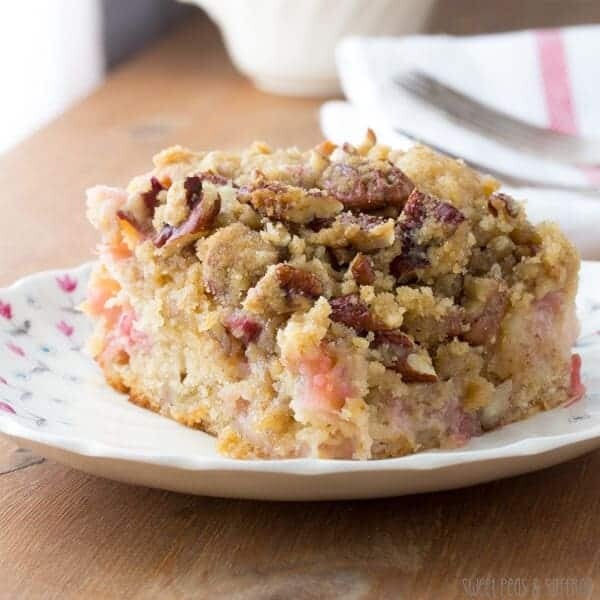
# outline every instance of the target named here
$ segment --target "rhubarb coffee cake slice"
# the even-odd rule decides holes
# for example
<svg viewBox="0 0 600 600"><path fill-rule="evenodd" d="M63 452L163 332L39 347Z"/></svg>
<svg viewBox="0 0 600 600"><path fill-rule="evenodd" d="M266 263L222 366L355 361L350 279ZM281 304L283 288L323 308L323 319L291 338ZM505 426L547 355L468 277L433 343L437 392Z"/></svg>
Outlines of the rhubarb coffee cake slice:
<svg viewBox="0 0 600 600"><path fill-rule="evenodd" d="M132 402L217 436L220 451L232 457L312 457L364 459L397 456L437 447L455 448L486 431L580 397L579 358L570 354L577 330L574 307L579 259L574 248L554 224L530 225L520 202L499 191L497 182L421 145L403 153L378 144L371 131L361 146L322 144L310 150L272 150L261 142L240 153L195 152L176 146L157 154L151 172L134 178L126 189L98 186L88 191L88 218L101 234L98 263L94 267L84 308L96 325L88 346L112 386L128 394Z"/></svg>

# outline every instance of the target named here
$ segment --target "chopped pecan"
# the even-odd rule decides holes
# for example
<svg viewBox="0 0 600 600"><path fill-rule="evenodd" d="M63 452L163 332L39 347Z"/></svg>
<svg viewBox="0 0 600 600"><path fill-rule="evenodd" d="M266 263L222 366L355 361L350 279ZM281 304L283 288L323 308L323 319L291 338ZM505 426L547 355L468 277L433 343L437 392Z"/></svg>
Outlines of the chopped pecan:
<svg viewBox="0 0 600 600"><path fill-rule="evenodd" d="M507 299L505 294L498 293L491 296L486 303L481 313L473 318L470 322L470 329L463 334L463 338L470 343L474 345L484 345L494 340L503 317L506 310Z"/></svg>
<svg viewBox="0 0 600 600"><path fill-rule="evenodd" d="M460 210L448 203L437 199L414 189L410 195L405 205L399 218L399 223L404 230L411 231L420 229L428 218L446 225L451 225L451 232L461 223L466 219Z"/></svg>
<svg viewBox="0 0 600 600"><path fill-rule="evenodd" d="M204 252L202 257L203 269L203 281L208 291L215 296L222 303L228 305L235 305L241 300L243 295L263 276L267 267L278 262L278 252L272 245L262 239L260 234L240 223L235 223L218 230L202 242L200 250Z"/></svg>
<svg viewBox="0 0 600 600"><path fill-rule="evenodd" d="M294 223L305 224L313 222L318 219L328 219L341 212L343 207L333 196L320 189L313 189L307 190L301 187L267 180L259 174L255 182L249 187L240 188L238 195L238 200L249 204L260 214L271 219Z"/></svg>
<svg viewBox="0 0 600 600"><path fill-rule="evenodd" d="M202 192L202 177L195 175L186 178L184 182L184 187L186 194L186 201L189 208L193 209L196 204L200 201Z"/></svg>
<svg viewBox="0 0 600 600"><path fill-rule="evenodd" d="M314 219L307 224L307 226L310 230L314 232L318 232L323 229L330 227L334 223L335 219L332 217L328 218L318 218Z"/></svg>
<svg viewBox="0 0 600 600"><path fill-rule="evenodd" d="M399 329L389 329L381 331L377 331L371 345L375 348L389 348L393 353L393 361L388 360L386 366L390 367L392 363L399 361L404 361L409 354L415 350L415 344L411 337Z"/></svg>
<svg viewBox="0 0 600 600"><path fill-rule="evenodd" d="M241 310L235 310L228 315L224 320L224 325L231 335L239 340L246 346L250 343L255 342L259 337L263 329L263 325L261 323L246 312Z"/></svg>
<svg viewBox="0 0 600 600"><path fill-rule="evenodd" d="M519 206L513 198L504 193L493 193L488 200L488 208L491 214L496 217L502 212L506 214L510 217L515 218L519 215Z"/></svg>
<svg viewBox="0 0 600 600"><path fill-rule="evenodd" d="M369 160L354 154L346 163L339 162L333 163L322 173L320 180L320 185L340 201L347 209L356 210L370 210L382 208L390 205L399 207L403 206L415 186L404 173L388 161L377 161L375 165Z"/></svg>
<svg viewBox="0 0 600 600"><path fill-rule="evenodd" d="M465 220L465 216L457 208L450 204L445 202L440 202L435 206L434 213L437 220L444 224L457 226Z"/></svg>
<svg viewBox="0 0 600 600"><path fill-rule="evenodd" d="M355 294L345 295L330 300L332 311L330 315L331 320L345 325L354 329L357 333L362 334L372 330L375 334L372 345L379 350L384 365L400 373L406 382L430 382L437 381L437 375L427 356L421 352L411 337L399 329L386 329L385 325L370 313L367 305Z"/></svg>
<svg viewBox="0 0 600 600"><path fill-rule="evenodd" d="M338 222L343 226L343 236L351 246L363 251L367 252L387 247L394 243L394 235L393 221L379 216L364 214L354 214L350 212L344 212L338 218Z"/></svg>
<svg viewBox="0 0 600 600"><path fill-rule="evenodd" d="M427 247L422 240L417 240L419 231L430 221L444 225L442 235L448 238L465 219L464 215L456 208L450 204L434 198L415 189L411 194L404 207L396 225L396 238L402 241L402 252L392 260L389 268L391 274L405 282L409 281L415 278L417 270L425 268L430 264L427 254Z"/></svg>
<svg viewBox="0 0 600 600"><path fill-rule="evenodd" d="M268 317L275 315L283 315L308 309L316 299L324 293L324 285L320 278L312 272L283 263L279 263L268 268L253 288L249 289L243 304L243 308L251 313L264 315Z"/></svg>
<svg viewBox="0 0 600 600"><path fill-rule="evenodd" d="M286 293L295 294L299 294L307 297L316 298L323 294L323 285L320 279L311 272L291 266L287 264L281 264L276 267L276 275L280 286Z"/></svg>
<svg viewBox="0 0 600 600"><path fill-rule="evenodd" d="M180 245L188 243L194 240L197 234L210 229L215 221L221 209L221 197L217 194L213 196L208 196L202 192L203 175L194 175L186 178L183 185L186 195L186 201L190 211L187 219L177 226L165 224L154 238L154 245L161 249L164 245L176 243Z"/></svg>
<svg viewBox="0 0 600 600"><path fill-rule="evenodd" d="M209 230L214 223L220 211L221 205L221 199L219 194L209 197L202 193L201 184L198 192L193 192L188 198L188 202L192 202L193 206L186 220L176 227L166 223L154 239L154 244L157 248L161 248L166 244L172 244L176 242L181 245L194 241L198 234Z"/></svg>
<svg viewBox="0 0 600 600"><path fill-rule="evenodd" d="M371 231L377 227L387 222L387 219L382 217L363 213L355 214L351 212L343 212L339 217L338 221L344 225L357 225L362 231L367 232Z"/></svg>
<svg viewBox="0 0 600 600"><path fill-rule="evenodd" d="M152 218L155 210L158 205L158 194L165 188L157 178L153 176L150 181L151 185L151 189L141 194L142 199L150 215L150 218Z"/></svg>
<svg viewBox="0 0 600 600"><path fill-rule="evenodd" d="M412 278L414 278L418 269L426 268L430 264L429 260L423 250L417 247L410 247L406 249L404 244L402 253L394 258L391 262L389 268L391 274L398 279L400 279L404 282L408 282Z"/></svg>
<svg viewBox="0 0 600 600"><path fill-rule="evenodd" d="M414 350L415 346L414 342L409 335L397 328L394 329L384 330L376 332L373 342L373 347L379 347L386 344L394 347L399 352L405 351L406 356Z"/></svg>
<svg viewBox="0 0 600 600"><path fill-rule="evenodd" d="M513 243L517 245L515 252L517 256L532 256L538 253L542 244L542 238L534 226L528 223L519 223L509 235L509 236Z"/></svg>
<svg viewBox="0 0 600 600"><path fill-rule="evenodd" d="M462 334L463 339L473 345L485 345L494 341L496 337L499 327L507 308L508 300L508 296L506 291L499 282L490 280L478 280L483 282L480 287L488 288L484 291L484 298L467 304L466 313L466 319L470 327L467 331Z"/></svg>
<svg viewBox="0 0 600 600"><path fill-rule="evenodd" d="M202 182L207 181L215 185L225 185L228 183L228 179L218 174L211 170L207 170L187 177L184 182L184 188L188 196L188 203L194 194L199 194L202 188Z"/></svg>
<svg viewBox="0 0 600 600"><path fill-rule="evenodd" d="M376 331L385 329L385 325L372 315L367 305L355 294L350 294L334 298L329 301L332 310L330 316L331 320L345 325L356 330L357 333L363 334L369 331Z"/></svg>
<svg viewBox="0 0 600 600"><path fill-rule="evenodd" d="M394 219L362 213L356 214L349 211L344 211L334 219L322 219L314 220L308 224L308 228L313 232L305 231L305 238L312 244L325 246L331 248L340 248L351 247L364 253L392 246L395 238Z"/></svg>
<svg viewBox="0 0 600 600"><path fill-rule="evenodd" d="M438 376L431 362L426 355L418 353L410 353L407 357L405 362L398 366L398 370L401 374L404 381L411 383L433 383L438 381Z"/></svg>
<svg viewBox="0 0 600 600"><path fill-rule="evenodd" d="M155 235L153 242L155 247L159 248L163 247L166 243L172 236L175 229L172 225L164 224L161 230Z"/></svg>
<svg viewBox="0 0 600 600"><path fill-rule="evenodd" d="M360 285L371 285L374 283L376 276L372 260L367 256L359 252L352 261L350 265L350 271L356 282Z"/></svg>
<svg viewBox="0 0 600 600"><path fill-rule="evenodd" d="M384 366L400 373L404 381L411 383L431 383L437 381L438 377L427 355L420 352L418 347L408 335L398 329L376 332L372 345L379 350Z"/></svg>

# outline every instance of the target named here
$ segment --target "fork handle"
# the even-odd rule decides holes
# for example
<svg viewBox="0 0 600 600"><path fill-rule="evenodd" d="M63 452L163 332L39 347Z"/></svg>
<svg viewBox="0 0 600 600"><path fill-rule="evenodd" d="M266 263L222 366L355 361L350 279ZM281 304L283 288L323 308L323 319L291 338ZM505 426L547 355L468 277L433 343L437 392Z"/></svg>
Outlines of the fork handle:
<svg viewBox="0 0 600 600"><path fill-rule="evenodd" d="M489 174L507 184L517 187L526 187L544 189L551 189L559 191L572 192L595 197L600 197L600 187L589 184L574 184L546 183L536 180L514 175L491 168L472 160L462 159L466 164L477 171ZM410 139L416 143L420 143L430 147L444 155L452 157L451 153L437 145L425 140L417 138L408 132L395 127L396 132Z"/></svg>

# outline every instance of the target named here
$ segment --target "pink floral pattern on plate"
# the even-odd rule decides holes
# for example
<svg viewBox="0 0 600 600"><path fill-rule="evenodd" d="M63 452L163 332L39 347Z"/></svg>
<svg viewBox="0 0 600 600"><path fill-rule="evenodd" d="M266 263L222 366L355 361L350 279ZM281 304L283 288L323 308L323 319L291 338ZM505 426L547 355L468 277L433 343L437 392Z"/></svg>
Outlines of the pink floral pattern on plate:
<svg viewBox="0 0 600 600"><path fill-rule="evenodd" d="M81 355L81 347L90 329L86 319L76 308L83 299L84 284L87 279L89 268L87 266L72 272L64 272L54 276L55 286L54 291L44 283L41 290L32 286L25 295L12 293L13 289L4 290L0 299L0 338L4 349L13 360L0 354L0 382L4 389L0 389L0 412L33 423L38 427L47 425L49 421L43 410L43 387L36 385L36 378L44 374L76 386L82 379L68 368L69 362L84 360L88 364L90 359ZM47 401L49 406L63 403L64 399L49 395ZM65 352L74 354L70 361L64 362ZM65 425L70 422L60 417L54 422ZM65 366L61 371L56 360L60 356L63 360L58 360ZM54 321L54 331L48 328L49 321Z"/></svg>

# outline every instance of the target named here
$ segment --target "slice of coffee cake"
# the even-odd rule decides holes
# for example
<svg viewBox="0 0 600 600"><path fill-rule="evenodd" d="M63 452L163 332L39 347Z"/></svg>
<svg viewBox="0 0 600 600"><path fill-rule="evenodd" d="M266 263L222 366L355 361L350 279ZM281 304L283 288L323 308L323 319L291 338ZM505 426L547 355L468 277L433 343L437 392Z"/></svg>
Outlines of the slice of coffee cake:
<svg viewBox="0 0 600 600"><path fill-rule="evenodd" d="M579 259L574 248L554 225L531 226L521 204L497 190L499 183L421 145L402 153L377 144L371 131L361 146L322 144L308 151L274 150L258 142L242 153L199 152L174 146L156 155L152 172L133 179L126 190L99 186L88 191L88 217L101 234L98 263L91 278L85 309L96 325L89 346L111 386L128 393L132 401L217 436L220 451L234 457L318 457L362 459L395 456L435 447L457 447L485 431L559 405L581 394L577 358L570 355L577 331L574 307Z"/></svg>

